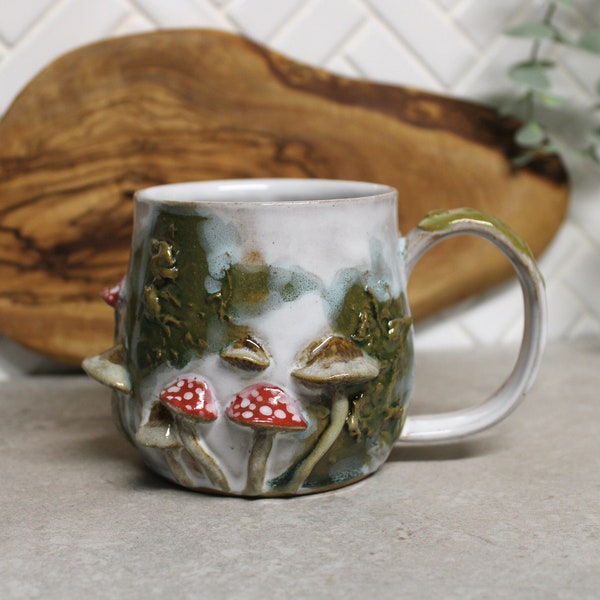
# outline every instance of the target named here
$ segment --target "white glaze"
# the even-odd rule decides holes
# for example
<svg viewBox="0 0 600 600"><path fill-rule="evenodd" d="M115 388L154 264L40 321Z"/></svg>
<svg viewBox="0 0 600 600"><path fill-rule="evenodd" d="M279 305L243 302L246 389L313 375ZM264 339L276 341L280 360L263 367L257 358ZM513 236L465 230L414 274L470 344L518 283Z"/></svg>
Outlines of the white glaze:
<svg viewBox="0 0 600 600"><path fill-rule="evenodd" d="M214 391L221 415L215 422L196 425L195 430L199 441L224 473L232 493L242 493L247 482L248 462L255 436L253 430L231 422L225 415L225 410L236 394L251 383L260 382L280 386L296 399L308 423L306 431L276 434L267 463L265 482L284 473L306 450L305 440L315 432L318 423L308 416L321 401L319 392L307 390L291 376L299 357L308 345L332 333L332 318L336 315L349 288L358 281L367 286L383 301L401 295L405 286L397 245L395 191L385 186L364 183L312 180L254 180L243 182L211 182L157 187L137 193L131 269L135 268L134 254L145 254L158 212L181 211L201 217L196 233L211 274L202 282L208 295L219 292L226 272L233 265L268 265L275 285L259 313L238 308L234 320L247 327L272 359L269 368L257 374L237 369L219 357L220 347L211 346L212 333L208 332L209 352L190 362L180 371L165 362L138 383L137 403L121 396L121 417L131 438L146 423L162 389L179 376L191 373L207 379ZM172 478L162 450L142 447L145 460L164 477ZM351 467L364 475L380 466L387 455L375 446L367 465ZM210 481L192 468L182 452L180 461L196 487L212 488ZM293 301L278 295L292 278L298 295ZM138 296L142 294L143 281L139 278Z"/></svg>

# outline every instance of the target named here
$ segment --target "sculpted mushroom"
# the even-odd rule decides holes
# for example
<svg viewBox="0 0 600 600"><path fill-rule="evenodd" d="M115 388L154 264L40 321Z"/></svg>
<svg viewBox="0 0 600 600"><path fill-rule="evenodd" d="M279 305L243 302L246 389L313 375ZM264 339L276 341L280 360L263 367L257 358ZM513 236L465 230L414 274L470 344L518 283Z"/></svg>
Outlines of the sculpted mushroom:
<svg viewBox="0 0 600 600"><path fill-rule="evenodd" d="M120 299L124 284L125 276L117 284L110 288L104 288L101 293L101 296L108 305L116 309Z"/></svg>
<svg viewBox="0 0 600 600"><path fill-rule="evenodd" d="M267 353L263 347L251 337L247 337L236 340L227 346L221 351L220 355L223 360L233 366L246 371L255 372L262 371L268 368L270 364L270 359Z"/></svg>
<svg viewBox="0 0 600 600"><path fill-rule="evenodd" d="M376 378L380 370L378 361L370 357L352 342L338 335L332 335L307 348L302 356L300 366L292 371L292 376L309 388L321 390L331 401L329 423L323 432L312 450L301 463L288 484L288 489L294 492L298 490L310 474L315 466L331 447L341 432L348 416L349 406L348 391L358 385Z"/></svg>
<svg viewBox="0 0 600 600"><path fill-rule="evenodd" d="M182 466L178 455L182 447L182 443L175 427L173 419L162 403L157 402L152 408L146 422L140 425L135 435L135 443L140 446L161 449L166 462L177 481L183 485L193 488L195 484Z"/></svg>
<svg viewBox="0 0 600 600"><path fill-rule="evenodd" d="M119 344L102 353L88 358L82 362L82 366L86 373L101 383L113 389L126 394L132 394L132 387L130 377L125 362L125 350L122 344Z"/></svg>
<svg viewBox="0 0 600 600"><path fill-rule="evenodd" d="M286 431L299 431L307 428L307 424L295 402L284 390L277 386L266 384L256 384L246 388L238 394L226 409L226 414L231 421L255 429L254 440L248 464L247 484L244 493L248 495L256 495L261 493L264 482L267 461L273 444L273 439L276 433Z"/></svg>
<svg viewBox="0 0 600 600"><path fill-rule="evenodd" d="M172 431L168 419L163 418L158 420L159 424L149 422L136 437L143 445L166 448L175 447L179 441L202 468L210 481L219 491L230 492L230 487L224 474L217 464L200 443L195 430L198 424L210 422L216 420L218 416L217 407L213 394L207 382L195 375L181 376L165 387L160 394L160 404L166 411L176 428L176 433ZM152 431L150 427L159 428Z"/></svg>
<svg viewBox="0 0 600 600"><path fill-rule="evenodd" d="M119 343L103 353L87 358L83 361L82 366L89 375L100 382L120 392L131 394L132 391L130 377L126 365L125 355L126 353L123 344ZM117 317L122 306L123 297L122 299L125 277L123 277L120 282L110 288L102 289L101 296L107 304L115 309Z"/></svg>

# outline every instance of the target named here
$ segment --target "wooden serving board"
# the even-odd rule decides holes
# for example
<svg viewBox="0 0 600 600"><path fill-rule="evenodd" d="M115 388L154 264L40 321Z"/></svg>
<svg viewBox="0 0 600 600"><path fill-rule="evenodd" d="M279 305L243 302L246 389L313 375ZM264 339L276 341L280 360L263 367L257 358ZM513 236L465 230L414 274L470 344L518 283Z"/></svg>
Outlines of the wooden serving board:
<svg viewBox="0 0 600 600"><path fill-rule="evenodd" d="M158 183L236 177L316 177L367 180L395 185L400 191L399 227L406 233L429 210L467 205L489 212L512 226L538 254L549 244L566 213L568 190L565 172L558 158L544 156L520 171L511 170L512 134L517 124L484 107L407 88L386 86L343 78L293 62L239 36L208 30L164 31L108 40L78 49L51 63L22 91L0 123L0 332L50 357L74 363L112 345L113 313L99 297L100 289L118 282L127 267L132 220L132 197L135 190ZM511 272L499 251L471 237L451 241L430 253L415 270L408 292L415 317L422 318L497 283Z"/></svg>

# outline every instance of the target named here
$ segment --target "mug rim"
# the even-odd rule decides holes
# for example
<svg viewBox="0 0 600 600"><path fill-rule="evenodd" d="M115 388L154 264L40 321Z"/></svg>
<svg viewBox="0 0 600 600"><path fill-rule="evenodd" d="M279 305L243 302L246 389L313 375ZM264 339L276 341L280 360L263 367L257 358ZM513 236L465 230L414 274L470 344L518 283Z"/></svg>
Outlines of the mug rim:
<svg viewBox="0 0 600 600"><path fill-rule="evenodd" d="M232 179L202 180L171 183L148 187L135 192L134 197L136 201L154 204L179 205L247 205L258 206L324 204L371 200L391 195L395 197L397 190L390 185L357 180L317 178L234 178ZM265 194L272 194L274 198L267 198ZM223 197L217 198L220 193Z"/></svg>

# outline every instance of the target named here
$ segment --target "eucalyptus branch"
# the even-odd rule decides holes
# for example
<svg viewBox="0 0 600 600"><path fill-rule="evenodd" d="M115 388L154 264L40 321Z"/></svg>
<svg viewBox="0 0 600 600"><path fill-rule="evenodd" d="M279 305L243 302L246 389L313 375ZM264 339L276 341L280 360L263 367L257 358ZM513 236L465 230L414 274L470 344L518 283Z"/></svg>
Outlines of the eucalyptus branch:
<svg viewBox="0 0 600 600"><path fill-rule="evenodd" d="M547 6L540 21L523 23L505 32L508 36L530 39L532 43L528 58L511 66L508 73L511 80L520 85L523 91L507 111L521 117L525 123L515 132L515 143L522 149L522 153L514 161L517 166L525 165L540 153L557 153L559 148L549 124L544 122L540 112L542 106L547 109L558 110L564 106L564 99L552 93L552 83L549 75L556 63L542 56L542 50L550 50L556 45L579 51L585 51L600 55L600 28L593 28L581 33L578 39L572 40L554 21L559 9L571 7L571 0L548 0ZM600 127L595 127L577 152L599 162L600 134ZM600 109L600 102L591 107L591 112ZM600 84L596 89L600 97ZM559 149L568 149L567 145Z"/></svg>

